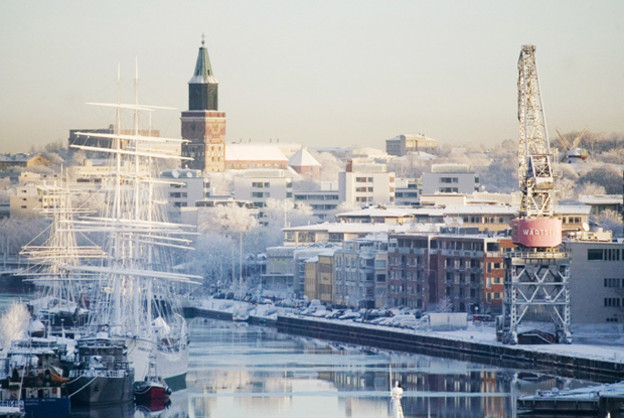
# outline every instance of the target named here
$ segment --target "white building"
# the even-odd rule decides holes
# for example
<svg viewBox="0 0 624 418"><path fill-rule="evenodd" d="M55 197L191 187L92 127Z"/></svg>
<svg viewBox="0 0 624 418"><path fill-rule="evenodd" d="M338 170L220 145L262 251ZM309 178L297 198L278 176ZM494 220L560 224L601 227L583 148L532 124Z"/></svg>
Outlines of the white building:
<svg viewBox="0 0 624 418"><path fill-rule="evenodd" d="M195 207L197 201L201 201L210 196L210 184L209 179L201 176L201 170L189 169L174 169L161 172L160 177L171 182L164 188L164 194L168 202L168 211L170 220L177 221L181 221L181 208Z"/></svg>
<svg viewBox="0 0 624 418"><path fill-rule="evenodd" d="M568 241L564 244L571 254L570 275L570 296L571 318L572 323L624 323L624 243L620 242L572 241Z"/></svg>
<svg viewBox="0 0 624 418"><path fill-rule="evenodd" d="M422 195L431 195L441 193L447 193L470 194L475 191L479 191L480 186L479 179L476 172L472 171L468 165L464 164L438 164L432 166L432 173L423 173L422 180Z"/></svg>
<svg viewBox="0 0 624 418"><path fill-rule="evenodd" d="M301 203L310 206L312 210L312 214L322 220L327 218L329 216L334 215L340 202L339 197L339 191L301 191L299 192L294 192L294 199L296 203Z"/></svg>
<svg viewBox="0 0 624 418"><path fill-rule="evenodd" d="M395 204L398 206L406 206L415 207L420 206L420 193L421 185L419 180L415 179L401 178L397 178L395 181L396 188L395 189Z"/></svg>
<svg viewBox="0 0 624 418"><path fill-rule="evenodd" d="M429 138L421 134L417 135L412 135L402 134L404 135L399 135L391 139L386 140L386 152L391 155L400 156L406 155L407 153L417 151L434 152L437 147L437 142L435 139Z"/></svg>
<svg viewBox="0 0 624 418"><path fill-rule="evenodd" d="M361 164L351 161L347 163L346 171L339 173L338 185L340 201L351 205L366 206L379 203L384 204L393 203L395 199L395 174L392 172L387 172L385 164Z"/></svg>
<svg viewBox="0 0 624 418"><path fill-rule="evenodd" d="M288 170L276 169L249 169L234 178L234 198L237 200L253 201L254 206L260 208L266 207L266 201L269 199L283 200L293 198L292 183L292 178L291 174Z"/></svg>

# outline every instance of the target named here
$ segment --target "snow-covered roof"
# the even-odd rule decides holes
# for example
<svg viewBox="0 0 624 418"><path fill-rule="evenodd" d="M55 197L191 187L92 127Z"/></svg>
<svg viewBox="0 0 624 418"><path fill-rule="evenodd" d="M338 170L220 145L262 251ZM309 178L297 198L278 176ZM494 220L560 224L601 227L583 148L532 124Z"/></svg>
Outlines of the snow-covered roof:
<svg viewBox="0 0 624 418"><path fill-rule="evenodd" d="M623 194L614 194L612 195L579 195L578 200L583 203L589 205L609 204L613 205L618 204L623 204Z"/></svg>
<svg viewBox="0 0 624 418"><path fill-rule="evenodd" d="M514 215L518 212L518 208L509 206L496 205L482 204L472 204L470 205L447 205L444 209L444 213L455 214L473 214L477 213L484 214L507 215Z"/></svg>
<svg viewBox="0 0 624 418"><path fill-rule="evenodd" d="M330 223L326 222L321 224L309 225L294 227L289 227L282 229L285 231L324 231L328 233L367 234L375 234L397 232L403 232L414 231L416 229L424 231L427 230L431 230L431 225L405 225L381 223L374 224L368 223Z"/></svg>
<svg viewBox="0 0 624 418"><path fill-rule="evenodd" d="M245 144L226 144L225 149L225 161L282 161L287 162L288 160L282 151L277 146L269 145Z"/></svg>
<svg viewBox="0 0 624 418"><path fill-rule="evenodd" d="M315 166L322 166L306 149L302 147L294 154L290 158L288 162L290 166L298 167Z"/></svg>
<svg viewBox="0 0 624 418"><path fill-rule="evenodd" d="M427 207L415 208L390 206L392 207L373 206L359 210L341 213L336 216L340 217L401 217L421 215L438 216L443 216L447 214L478 214L513 215L517 213L518 208L510 206L483 204L472 204L470 205L448 205L445 207Z"/></svg>
<svg viewBox="0 0 624 418"><path fill-rule="evenodd" d="M409 216L414 214L414 210L409 208L395 207L389 207L391 208L376 206L372 206L367 208L362 209L338 214L337 217L360 217L364 216L375 217L402 217Z"/></svg>
<svg viewBox="0 0 624 418"><path fill-rule="evenodd" d="M353 150L353 155L363 156L361 155L370 156L385 156L389 155L386 152L376 148L368 147L361 147Z"/></svg>
<svg viewBox="0 0 624 418"><path fill-rule="evenodd" d="M591 211L591 207L587 205L554 205L554 213L562 215L567 214L589 215L590 211Z"/></svg>
<svg viewBox="0 0 624 418"><path fill-rule="evenodd" d="M182 178L180 179L189 178L197 178L201 177L201 170L189 169L182 169L178 168L178 169L165 170L161 172L160 176L164 178Z"/></svg>
<svg viewBox="0 0 624 418"><path fill-rule="evenodd" d="M0 162L26 162L33 157L37 155L35 154L29 154L20 153L16 154L0 154Z"/></svg>
<svg viewBox="0 0 624 418"><path fill-rule="evenodd" d="M427 161L439 158L437 156L423 151L412 151L407 153L407 154L403 156L397 157L393 160L398 161L406 160L409 158L415 158L418 160L423 161Z"/></svg>

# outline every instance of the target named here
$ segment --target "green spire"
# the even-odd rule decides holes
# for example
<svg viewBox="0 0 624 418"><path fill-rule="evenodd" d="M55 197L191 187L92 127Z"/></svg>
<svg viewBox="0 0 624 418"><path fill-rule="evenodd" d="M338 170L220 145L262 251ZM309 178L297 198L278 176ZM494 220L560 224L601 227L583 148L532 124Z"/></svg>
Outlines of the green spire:
<svg viewBox="0 0 624 418"><path fill-rule="evenodd" d="M203 83L216 84L218 83L214 76L209 58L207 49L205 46L205 38L202 33L202 42L199 51L193 76L189 82L193 84L199 84Z"/></svg>
<svg viewBox="0 0 624 418"><path fill-rule="evenodd" d="M199 51L193 76L189 82L189 110L218 110L218 82L214 76L206 48L204 35L202 35L202 42Z"/></svg>

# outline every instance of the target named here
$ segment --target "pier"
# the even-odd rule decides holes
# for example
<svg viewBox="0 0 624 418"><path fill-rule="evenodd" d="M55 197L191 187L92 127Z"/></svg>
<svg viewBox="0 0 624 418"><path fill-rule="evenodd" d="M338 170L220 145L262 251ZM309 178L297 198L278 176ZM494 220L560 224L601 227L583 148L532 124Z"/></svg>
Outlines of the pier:
<svg viewBox="0 0 624 418"><path fill-rule="evenodd" d="M624 382L614 384L589 387L563 391L539 391L536 395L522 397L518 399L517 404L519 410L531 414L587 414L603 416L622 417L621 409L624 404Z"/></svg>

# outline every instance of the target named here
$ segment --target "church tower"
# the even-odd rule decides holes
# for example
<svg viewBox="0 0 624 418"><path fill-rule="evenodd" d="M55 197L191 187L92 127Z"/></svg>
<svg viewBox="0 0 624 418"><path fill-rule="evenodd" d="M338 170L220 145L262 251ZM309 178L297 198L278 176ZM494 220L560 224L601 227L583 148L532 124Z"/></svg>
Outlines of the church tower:
<svg viewBox="0 0 624 418"><path fill-rule="evenodd" d="M205 172L217 172L224 171L225 163L225 142L226 120L225 112L218 112L218 83L214 76L203 37L202 35L202 44L199 51L193 76L189 82L189 109L181 114L181 138L191 141L182 145L182 157L190 157L194 160L186 160L182 163L184 168L199 169Z"/></svg>

